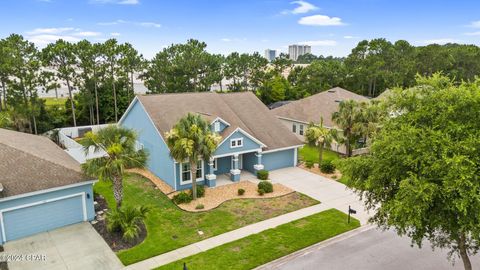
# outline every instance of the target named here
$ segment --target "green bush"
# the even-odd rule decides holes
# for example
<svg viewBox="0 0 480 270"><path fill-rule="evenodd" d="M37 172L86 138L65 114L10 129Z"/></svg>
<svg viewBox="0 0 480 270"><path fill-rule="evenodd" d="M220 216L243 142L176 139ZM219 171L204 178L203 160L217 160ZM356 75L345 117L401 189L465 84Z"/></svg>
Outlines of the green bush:
<svg viewBox="0 0 480 270"><path fill-rule="evenodd" d="M261 188L265 193L269 193L273 192L273 186L271 182L265 181L261 181L263 182L258 183L258 187L259 191Z"/></svg>
<svg viewBox="0 0 480 270"><path fill-rule="evenodd" d="M127 241L132 241L138 237L140 229L139 224L143 223L147 213L149 212L149 208L145 206L139 206L135 207L129 206L124 206L120 208L112 210L107 212L106 220L107 224L107 230L110 232L121 232L123 238Z"/></svg>
<svg viewBox="0 0 480 270"><path fill-rule="evenodd" d="M269 172L266 170L261 170L257 171L257 178L261 180L267 180L269 175Z"/></svg>
<svg viewBox="0 0 480 270"><path fill-rule="evenodd" d="M178 204L187 203L191 202L193 199L191 195L191 193L187 193L183 191L179 193L175 195L174 195L172 199L174 203ZM198 192L197 193L198 195Z"/></svg>
<svg viewBox="0 0 480 270"><path fill-rule="evenodd" d="M308 160L305 162L305 166L309 169L313 168L314 164L314 162L310 160Z"/></svg>
<svg viewBox="0 0 480 270"><path fill-rule="evenodd" d="M245 190L241 188L239 189L238 190L238 195L240 196L244 195L245 191Z"/></svg>
<svg viewBox="0 0 480 270"><path fill-rule="evenodd" d="M197 185L197 198L199 198L204 197L205 193L205 187L202 185ZM191 188L190 193L191 194L193 194L193 190Z"/></svg>
<svg viewBox="0 0 480 270"><path fill-rule="evenodd" d="M204 209L204 205L203 204L199 204L194 208L198 210L200 209Z"/></svg>
<svg viewBox="0 0 480 270"><path fill-rule="evenodd" d="M320 167L321 172L330 174L335 172L335 165L330 161L323 161Z"/></svg>
<svg viewBox="0 0 480 270"><path fill-rule="evenodd" d="M261 196L263 196L265 193L266 192L262 189L258 189L258 194Z"/></svg>

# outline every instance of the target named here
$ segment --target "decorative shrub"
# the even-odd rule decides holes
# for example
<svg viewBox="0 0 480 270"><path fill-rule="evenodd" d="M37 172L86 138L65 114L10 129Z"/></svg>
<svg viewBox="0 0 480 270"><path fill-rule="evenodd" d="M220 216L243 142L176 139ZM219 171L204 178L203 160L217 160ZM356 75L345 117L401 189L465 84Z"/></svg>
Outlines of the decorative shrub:
<svg viewBox="0 0 480 270"><path fill-rule="evenodd" d="M179 193L175 195L174 195L172 199L174 203L178 204L187 203L191 202L193 199L191 195L191 193L187 193L183 191ZM197 193L198 195L198 192Z"/></svg>
<svg viewBox="0 0 480 270"><path fill-rule="evenodd" d="M262 189L265 193L269 193L273 192L273 186L271 182L265 181L263 181L258 184L258 188L259 190Z"/></svg>
<svg viewBox="0 0 480 270"><path fill-rule="evenodd" d="M324 161L320 166L320 168L321 172L330 174L335 172L335 165L330 161Z"/></svg>
<svg viewBox="0 0 480 270"><path fill-rule="evenodd" d="M309 169L313 168L314 164L314 162L310 160L308 160L305 162L305 166Z"/></svg>
<svg viewBox="0 0 480 270"><path fill-rule="evenodd" d="M261 170L257 171L257 178L261 180L267 180L269 175L269 172L266 170Z"/></svg>
<svg viewBox="0 0 480 270"><path fill-rule="evenodd" d="M139 206L135 207L129 206L124 206L120 208L112 210L107 212L106 220L107 224L107 230L110 232L121 232L123 239L128 241L132 241L138 237L140 228L138 224L143 223L147 213L149 212L149 208L145 206Z"/></svg>
<svg viewBox="0 0 480 270"><path fill-rule="evenodd" d="M264 190L259 188L258 190L258 194L261 196L262 196L266 193L265 192Z"/></svg>
<svg viewBox="0 0 480 270"><path fill-rule="evenodd" d="M238 190L238 195L240 196L244 195L245 191L245 190L241 188L239 189Z"/></svg>
<svg viewBox="0 0 480 270"><path fill-rule="evenodd" d="M202 185L197 185L197 198L199 198L204 197L205 193L205 187ZM190 193L191 194L193 194L193 190L191 188Z"/></svg>
<svg viewBox="0 0 480 270"><path fill-rule="evenodd" d="M194 208L198 210L200 209L204 209L204 205L203 204L199 204Z"/></svg>

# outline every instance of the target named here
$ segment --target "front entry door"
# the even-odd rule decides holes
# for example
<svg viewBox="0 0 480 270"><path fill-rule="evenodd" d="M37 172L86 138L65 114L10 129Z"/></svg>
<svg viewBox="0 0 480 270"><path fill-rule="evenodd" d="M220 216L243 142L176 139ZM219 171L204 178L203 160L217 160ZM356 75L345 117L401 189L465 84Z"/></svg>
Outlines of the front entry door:
<svg viewBox="0 0 480 270"><path fill-rule="evenodd" d="M239 154L238 159L238 163L239 167L238 169L242 170L243 168L243 155L241 154ZM231 159L231 167L233 170L234 164L233 159L234 161L234 156L232 156Z"/></svg>

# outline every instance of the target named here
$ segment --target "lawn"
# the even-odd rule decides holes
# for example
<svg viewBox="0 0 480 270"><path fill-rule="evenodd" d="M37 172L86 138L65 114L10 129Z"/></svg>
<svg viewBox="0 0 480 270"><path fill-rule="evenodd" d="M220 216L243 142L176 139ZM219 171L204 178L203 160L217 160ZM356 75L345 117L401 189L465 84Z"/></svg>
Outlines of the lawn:
<svg viewBox="0 0 480 270"><path fill-rule="evenodd" d="M304 161L308 161L306 160L312 161L315 163L319 163L319 157L318 148L316 147L311 146L307 145L304 145L299 151L300 159ZM326 161L332 161L340 158L339 154L335 152L330 150L324 149L323 154L323 160Z"/></svg>
<svg viewBox="0 0 480 270"><path fill-rule="evenodd" d="M162 193L148 180L136 174L128 174L124 181L124 205L149 205L151 210L145 221L147 228L147 237L142 243L130 249L116 253L125 266L202 240L220 234L254 223L319 203L319 202L303 194L295 193L276 198L266 199L241 199L228 201L213 210L197 213L187 212L177 207L167 196ZM110 182L98 182L94 188L95 192L104 196L110 206L115 205ZM203 235L198 235L198 230L203 231Z"/></svg>
<svg viewBox="0 0 480 270"><path fill-rule="evenodd" d="M347 223L347 215L335 209L331 209L326 211L291 222L220 246L212 249L160 267L156 270L177 269L182 269L184 261L187 265L188 269L196 269L209 270L218 269L241 270L251 269L301 249L334 236L356 228L360 226L359 221L352 218L350 223Z"/></svg>
<svg viewBox="0 0 480 270"><path fill-rule="evenodd" d="M66 104L64 103L68 100L65 98L58 98L58 99L53 97L49 97L47 98L43 98L45 101L45 105L48 106L60 106L62 107Z"/></svg>

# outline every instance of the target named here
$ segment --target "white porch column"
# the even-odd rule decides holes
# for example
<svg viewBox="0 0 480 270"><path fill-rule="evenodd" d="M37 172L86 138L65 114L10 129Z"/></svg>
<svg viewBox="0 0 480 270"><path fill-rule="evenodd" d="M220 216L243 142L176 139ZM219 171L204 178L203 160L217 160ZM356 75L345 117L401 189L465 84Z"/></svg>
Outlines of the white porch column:
<svg viewBox="0 0 480 270"><path fill-rule="evenodd" d="M236 182L240 180L240 175L241 171L239 169L239 163L238 165L239 160L239 156L238 154L234 154L232 157L232 164L233 166L230 171L231 176L231 180Z"/></svg>
<svg viewBox="0 0 480 270"><path fill-rule="evenodd" d="M262 153L263 152L259 151L254 155L257 157L257 164L254 165L254 169L255 171L262 170L264 169L264 165L262 163Z"/></svg>
<svg viewBox="0 0 480 270"><path fill-rule="evenodd" d="M209 173L205 176L207 181L206 181L208 186L211 187L215 187L216 183L216 176L214 173L214 159L215 158L211 157L208 164L209 166Z"/></svg>

